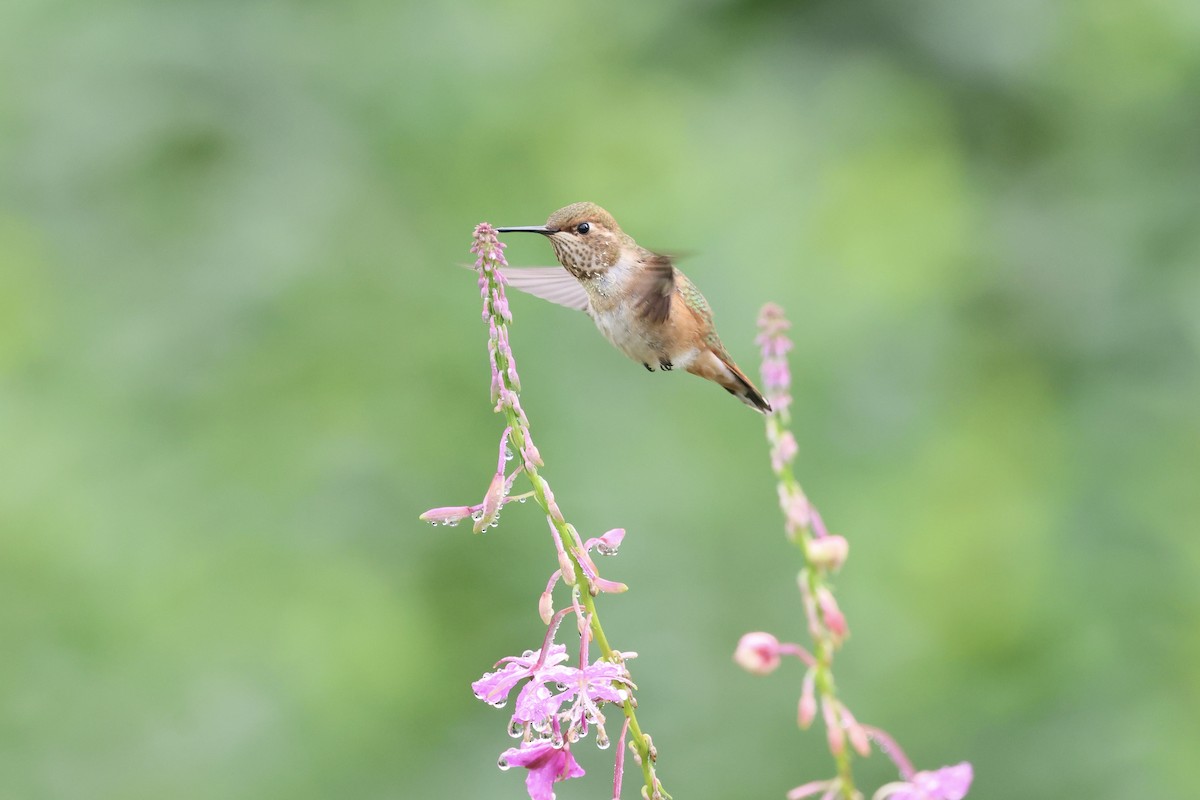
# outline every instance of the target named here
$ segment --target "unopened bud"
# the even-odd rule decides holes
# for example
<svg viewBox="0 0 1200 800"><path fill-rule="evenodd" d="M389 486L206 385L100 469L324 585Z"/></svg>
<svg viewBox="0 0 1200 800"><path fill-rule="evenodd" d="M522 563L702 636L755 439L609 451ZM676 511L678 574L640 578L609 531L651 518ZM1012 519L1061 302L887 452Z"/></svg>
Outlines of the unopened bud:
<svg viewBox="0 0 1200 800"><path fill-rule="evenodd" d="M764 675L772 672L780 665L780 644L776 637L768 633L762 632L751 632L742 636L737 645L734 655L734 659L737 664L752 674Z"/></svg>
<svg viewBox="0 0 1200 800"><path fill-rule="evenodd" d="M835 645L840 644L848 634L848 626L844 616L840 610L834 597L827 587L821 586L817 588L816 597L821 613L823 623L833 638Z"/></svg>
<svg viewBox="0 0 1200 800"><path fill-rule="evenodd" d="M798 724L801 729L808 729L816 715L817 707L815 696L815 672L812 668L806 672L803 682L798 711Z"/></svg>
<svg viewBox="0 0 1200 800"><path fill-rule="evenodd" d="M842 567L848 555L848 542L844 537L837 535L830 535L809 540L806 549L807 558L816 567L832 571L837 571Z"/></svg>
<svg viewBox="0 0 1200 800"><path fill-rule="evenodd" d="M503 473L499 472L493 477L482 504L480 515L472 528L475 533L480 533L496 522L502 503L505 486L505 479Z"/></svg>

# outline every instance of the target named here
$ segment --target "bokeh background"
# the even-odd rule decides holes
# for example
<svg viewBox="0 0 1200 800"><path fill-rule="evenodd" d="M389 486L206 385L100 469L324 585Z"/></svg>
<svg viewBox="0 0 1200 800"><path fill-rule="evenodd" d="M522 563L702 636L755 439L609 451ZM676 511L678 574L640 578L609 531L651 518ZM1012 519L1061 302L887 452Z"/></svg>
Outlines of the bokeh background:
<svg viewBox="0 0 1200 800"><path fill-rule="evenodd" d="M709 296L727 347L755 375L754 318L763 301L779 301L794 319L798 474L834 529L853 543L837 588L854 634L837 661L842 692L860 718L893 732L921 768L972 760L976 798L1195 796L1200 789L1200 119L1200 6L1190 0L611 3L266 3L8 0L0 8L0 790L4 798L524 798L522 775L497 771L507 717L473 699L467 685L499 658L541 641L536 601L555 558L535 506L512 506L486 537L417 522L429 506L478 502L490 478L501 422L489 410L485 334L467 250L475 223L538 224L555 208L584 198L604 204L644 245L688 254L682 265ZM759 416L687 374L650 375L609 347L581 314L515 296L513 336L534 431L563 510L588 536L621 525L630 533L606 573L632 589L601 604L613 644L636 652L642 719L661 751L660 772L676 798L771 798L832 771L821 733L795 730L798 665L755 679L731 664L732 645L747 629L803 637L793 553L783 539ZM612 753L579 748L589 777L559 786L560 799L608 797ZM549 264L545 241L512 237L513 264ZM869 790L895 775L879 754L857 768Z"/></svg>

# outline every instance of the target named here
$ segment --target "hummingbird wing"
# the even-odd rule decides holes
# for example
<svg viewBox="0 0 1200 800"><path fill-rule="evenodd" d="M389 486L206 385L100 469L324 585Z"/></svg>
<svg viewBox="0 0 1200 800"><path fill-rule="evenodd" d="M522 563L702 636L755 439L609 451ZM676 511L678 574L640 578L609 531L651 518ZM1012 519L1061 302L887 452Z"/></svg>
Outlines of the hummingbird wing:
<svg viewBox="0 0 1200 800"><path fill-rule="evenodd" d="M641 261L641 266L632 288L632 295L637 313L645 320L660 324L665 323L670 314L672 297L676 289L675 276L676 272L670 258L666 256L652 253L648 253Z"/></svg>
<svg viewBox="0 0 1200 800"><path fill-rule="evenodd" d="M500 272L511 286L521 291L562 306L586 312L588 305L588 296L586 290L571 274L561 267L529 267L521 268L505 267Z"/></svg>

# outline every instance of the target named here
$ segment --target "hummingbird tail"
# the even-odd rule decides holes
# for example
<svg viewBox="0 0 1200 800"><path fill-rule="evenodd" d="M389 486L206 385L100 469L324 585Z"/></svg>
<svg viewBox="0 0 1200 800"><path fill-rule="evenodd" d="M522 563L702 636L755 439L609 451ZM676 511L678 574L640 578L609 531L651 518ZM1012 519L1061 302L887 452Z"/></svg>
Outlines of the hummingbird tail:
<svg viewBox="0 0 1200 800"><path fill-rule="evenodd" d="M748 405L761 413L770 413L773 409L760 392L731 359L724 358L709 350L702 356L694 361L687 369L691 373L715 382Z"/></svg>

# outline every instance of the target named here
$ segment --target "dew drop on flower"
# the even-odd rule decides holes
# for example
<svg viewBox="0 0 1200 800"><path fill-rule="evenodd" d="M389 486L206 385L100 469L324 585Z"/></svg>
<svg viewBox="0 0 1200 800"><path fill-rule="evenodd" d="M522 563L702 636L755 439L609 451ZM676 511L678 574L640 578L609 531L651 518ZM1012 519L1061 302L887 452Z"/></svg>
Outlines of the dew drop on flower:
<svg viewBox="0 0 1200 800"><path fill-rule="evenodd" d="M569 687L567 683L559 682L555 684L557 689L560 692L566 691Z"/></svg>
<svg viewBox="0 0 1200 800"><path fill-rule="evenodd" d="M510 723L508 732L511 738L520 738L524 735L526 727L524 723L514 719Z"/></svg>
<svg viewBox="0 0 1200 800"><path fill-rule="evenodd" d="M471 513L471 517L473 521L478 522L483 516L482 510Z"/></svg>
<svg viewBox="0 0 1200 800"><path fill-rule="evenodd" d="M610 741L605 731L601 728L598 733L596 739L596 745L598 749L603 750L607 749L610 745Z"/></svg>
<svg viewBox="0 0 1200 800"><path fill-rule="evenodd" d="M498 760L497 764L498 768L502 771L507 771L510 767L508 762L502 755Z"/></svg>
<svg viewBox="0 0 1200 800"><path fill-rule="evenodd" d="M510 461L514 458L514 454L508 445L506 444L504 448L504 461Z"/></svg>
<svg viewBox="0 0 1200 800"><path fill-rule="evenodd" d="M505 698L492 703L493 708L501 709L507 705L507 699Z"/></svg>
<svg viewBox="0 0 1200 800"><path fill-rule="evenodd" d="M528 498L529 497L522 497L520 498L519 499L519 503L523 504L527 502Z"/></svg>

